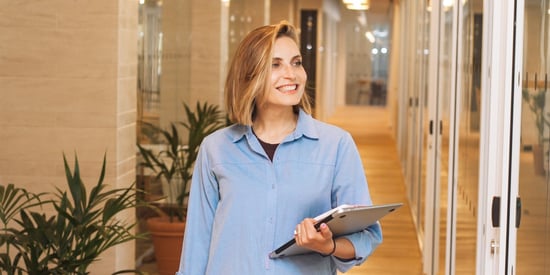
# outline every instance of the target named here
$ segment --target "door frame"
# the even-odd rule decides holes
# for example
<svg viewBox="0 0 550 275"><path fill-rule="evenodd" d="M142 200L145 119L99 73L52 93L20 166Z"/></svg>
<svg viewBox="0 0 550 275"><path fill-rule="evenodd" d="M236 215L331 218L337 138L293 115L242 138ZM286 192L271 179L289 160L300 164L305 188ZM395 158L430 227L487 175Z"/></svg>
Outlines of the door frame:
<svg viewBox="0 0 550 275"><path fill-rule="evenodd" d="M481 115L479 195L478 238L476 274L514 274L516 241L515 219L516 211L515 203L518 189L520 123L521 119L521 72L522 56L521 52L522 20L523 0L501 0L496 4L492 1L484 0L482 67L482 111ZM492 211L493 197L500 197L498 218L499 222L498 228L493 226Z"/></svg>
<svg viewBox="0 0 550 275"><path fill-rule="evenodd" d="M432 2L430 17L429 46L429 60L428 69L429 73L428 84L428 100L427 98L429 120L431 124L427 138L428 148L427 152L426 181L427 183L425 193L425 206L426 211L424 220L423 269L424 274L430 275L437 274L439 259L439 247L440 197L439 193L440 187L440 153L441 148L440 141L440 118L438 94L440 75L441 74L439 66L440 56L440 37L441 3L437 2Z"/></svg>

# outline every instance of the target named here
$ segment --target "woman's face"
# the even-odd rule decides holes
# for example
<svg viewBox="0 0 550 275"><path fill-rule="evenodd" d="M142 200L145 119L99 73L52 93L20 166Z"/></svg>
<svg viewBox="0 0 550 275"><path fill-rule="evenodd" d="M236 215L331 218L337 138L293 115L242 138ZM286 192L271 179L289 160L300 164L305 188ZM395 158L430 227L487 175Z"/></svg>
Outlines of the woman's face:
<svg viewBox="0 0 550 275"><path fill-rule="evenodd" d="M296 43L291 38L283 36L279 38L275 41L273 53L271 81L272 87L267 100L267 105L273 106L293 106L298 104L304 93L307 76L302 64L302 57Z"/></svg>

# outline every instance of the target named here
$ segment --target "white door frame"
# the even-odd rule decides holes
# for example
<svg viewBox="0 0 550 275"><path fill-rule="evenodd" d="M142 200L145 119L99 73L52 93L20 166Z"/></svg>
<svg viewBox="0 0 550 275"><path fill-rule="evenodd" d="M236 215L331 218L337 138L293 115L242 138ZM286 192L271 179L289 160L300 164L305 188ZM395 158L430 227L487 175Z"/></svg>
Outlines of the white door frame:
<svg viewBox="0 0 550 275"><path fill-rule="evenodd" d="M460 97L463 83L459 80L463 71L458 67L461 62L458 62L463 59L463 52L460 48L464 26L461 17L462 12L460 0L454 0L453 16L454 20L453 27L453 45L452 53L453 57L452 72L452 85L453 89L451 103L451 108L450 133L449 142L452 149L449 155L448 201L447 224L447 231L446 248L448 253L446 261L446 275L454 275L456 272L456 248L457 222L457 206L456 208L458 193L458 160L459 150L458 126L460 113L462 109Z"/></svg>
<svg viewBox="0 0 550 275"><path fill-rule="evenodd" d="M439 77L441 72L439 67L440 57L440 23L441 5L439 1L433 1L431 6L429 40L428 85L428 113L430 124L426 142L428 147L427 152L426 179L425 202L424 232L423 243L423 273L429 275L437 274L439 261L439 253L440 203L440 164L441 162L439 158L441 149L440 125L439 121L441 121L439 110L438 93L446 91L439 91Z"/></svg>
<svg viewBox="0 0 550 275"><path fill-rule="evenodd" d="M515 227L509 224L515 224L515 220L508 217L515 217L515 203L517 195L518 182L519 124L521 117L521 72L520 74L522 53L518 48L517 42L522 39L522 23L516 16L516 8L523 9L523 0L507 0L495 1L485 0L484 5L482 79L482 100L480 151L479 199L477 265L476 274L513 274L515 263ZM492 197L500 197L499 227L492 227Z"/></svg>

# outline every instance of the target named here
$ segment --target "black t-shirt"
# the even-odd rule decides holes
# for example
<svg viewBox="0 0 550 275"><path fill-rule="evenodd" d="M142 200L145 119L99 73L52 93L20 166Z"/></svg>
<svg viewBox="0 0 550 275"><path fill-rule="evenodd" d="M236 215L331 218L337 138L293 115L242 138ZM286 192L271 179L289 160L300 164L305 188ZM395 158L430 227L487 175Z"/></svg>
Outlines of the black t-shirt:
<svg viewBox="0 0 550 275"><path fill-rule="evenodd" d="M272 162L275 151L279 144L273 144L267 143L263 141L258 138L259 141L261 145Z"/></svg>

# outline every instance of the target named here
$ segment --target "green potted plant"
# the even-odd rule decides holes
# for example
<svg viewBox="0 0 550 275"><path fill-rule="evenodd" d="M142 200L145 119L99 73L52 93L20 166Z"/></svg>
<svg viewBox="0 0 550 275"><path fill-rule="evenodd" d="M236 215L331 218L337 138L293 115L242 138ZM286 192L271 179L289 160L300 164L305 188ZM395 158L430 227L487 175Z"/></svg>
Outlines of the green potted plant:
<svg viewBox="0 0 550 275"><path fill-rule="evenodd" d="M142 159L140 165L153 172L156 182L163 181L168 185L166 198L175 197L175 204L169 200L163 204L159 205L159 209L163 210L158 217L148 218L147 227L152 237L157 265L160 274L174 274L178 268L187 210L187 200L189 192L193 169L200 145L206 136L227 125L225 117L217 105L197 102L194 112L188 105L184 103L185 120L171 123L169 131L150 124L147 126L154 128L165 142L165 146L157 152L138 143L137 145ZM178 125L183 126L187 131L187 138L184 144L178 129ZM163 247L168 244L171 248Z"/></svg>
<svg viewBox="0 0 550 275"><path fill-rule="evenodd" d="M64 156L65 169L68 187L68 192L58 189L56 193L45 193L35 194L23 188L16 187L14 184L0 185L0 246L5 248L0 254L0 273L9 275L22 274L89 274L89 268L91 264L99 259L103 252L115 246L135 239L140 236L133 233L134 224L130 224L115 217L120 213L138 206L137 193L133 185L127 188L111 189L107 190L103 181L105 174L105 157L98 182L88 194L80 176L78 161L75 156L74 172L69 166ZM31 211L40 206L50 206L55 210L54 215L49 216L41 212ZM135 270L121 270L113 274L129 273L140 273Z"/></svg>
<svg viewBox="0 0 550 275"><path fill-rule="evenodd" d="M534 165L536 174L541 175L545 175L544 160L544 152L550 140L548 137L545 137L544 130L550 126L550 122L547 118L548 113L545 110L546 95L545 97L546 90L542 89L532 93L527 89L522 89L522 96L523 100L527 103L529 110L533 113L535 121L535 126L537 130L538 144L533 145Z"/></svg>

